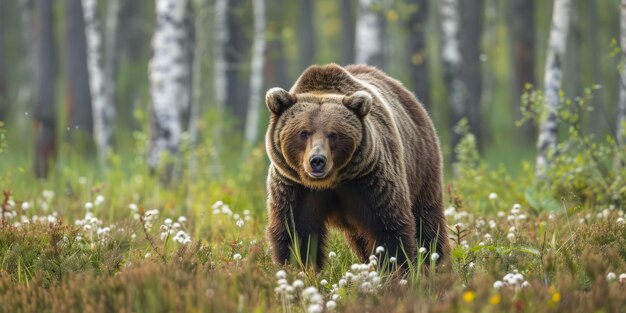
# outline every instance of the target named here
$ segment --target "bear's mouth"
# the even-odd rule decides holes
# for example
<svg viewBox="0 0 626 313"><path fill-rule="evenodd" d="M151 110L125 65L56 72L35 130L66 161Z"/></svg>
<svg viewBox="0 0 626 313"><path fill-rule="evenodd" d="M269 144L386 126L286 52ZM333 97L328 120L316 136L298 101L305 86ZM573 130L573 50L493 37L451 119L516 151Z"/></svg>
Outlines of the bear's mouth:
<svg viewBox="0 0 626 313"><path fill-rule="evenodd" d="M322 170L318 171L312 170L314 171L307 171L307 174L312 178L317 179L321 179L325 177L327 173Z"/></svg>

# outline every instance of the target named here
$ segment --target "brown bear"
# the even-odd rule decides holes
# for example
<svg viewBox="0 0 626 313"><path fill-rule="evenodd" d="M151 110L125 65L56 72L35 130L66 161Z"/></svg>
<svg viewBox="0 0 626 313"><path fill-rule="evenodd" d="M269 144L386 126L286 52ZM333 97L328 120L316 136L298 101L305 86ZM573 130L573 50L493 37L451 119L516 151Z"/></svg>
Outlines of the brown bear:
<svg viewBox="0 0 626 313"><path fill-rule="evenodd" d="M403 87L401 83L375 68L364 65L352 65L344 67L334 64L311 66L300 76L289 92L280 88L272 88L266 94L266 104L271 113L266 139L266 149L271 162L267 181L268 195L267 206L269 223L267 231L274 260L282 264L288 261L293 252L305 264L309 262L319 270L324 262L324 245L327 234L327 225L333 225L341 229L353 250L362 261L366 261L378 246L385 247L385 257L396 256L398 264L415 259L417 246L433 249L442 257L448 253L447 232L442 200L442 159L437 135L428 114L413 94Z"/></svg>

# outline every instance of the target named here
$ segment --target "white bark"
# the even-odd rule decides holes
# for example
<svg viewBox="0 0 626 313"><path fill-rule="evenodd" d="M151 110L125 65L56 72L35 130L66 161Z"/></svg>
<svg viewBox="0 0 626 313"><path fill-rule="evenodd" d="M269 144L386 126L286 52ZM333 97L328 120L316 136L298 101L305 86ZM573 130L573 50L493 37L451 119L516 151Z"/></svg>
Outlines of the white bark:
<svg viewBox="0 0 626 313"><path fill-rule="evenodd" d="M216 0L215 7L215 30L216 34L215 55L215 75L214 79L215 83L215 98L218 109L221 113L226 104L227 83L226 78L227 64L226 64L224 48L228 40L229 36L228 28L226 24L226 20L228 5L228 0Z"/></svg>
<svg viewBox="0 0 626 313"><path fill-rule="evenodd" d="M384 18L382 14L383 0L359 0L359 14L357 20L355 41L356 53L356 63L366 64L378 67L383 67L384 43L384 35L383 28Z"/></svg>
<svg viewBox="0 0 626 313"><path fill-rule="evenodd" d="M621 70L620 77L620 82L619 86L620 88L618 110L617 120L616 137L620 148L622 149L626 143L626 136L624 127L626 122L626 63ZM623 62L626 62L626 0L621 0L620 19L620 46L622 53Z"/></svg>
<svg viewBox="0 0 626 313"><path fill-rule="evenodd" d="M249 143L254 143L258 135L259 113L259 109L262 99L263 72L265 47L266 43L265 38L265 0L253 0L254 20L254 34L252 52L251 69L250 90L250 94L246 117L244 138Z"/></svg>
<svg viewBox="0 0 626 313"><path fill-rule="evenodd" d="M545 112L542 116L539 125L539 135L537 143L536 174L536 179L544 179L549 166L549 154L554 152L557 144L558 126L559 91L561 87L562 74L561 67L566 46L569 23L571 0L555 0L553 9L552 22L548 45L547 58L544 77L545 97L544 102Z"/></svg>
<svg viewBox="0 0 626 313"><path fill-rule="evenodd" d="M181 113L189 104L190 91L189 76L189 55L186 44L189 38L184 24L186 16L187 0L156 0L156 28L152 41L153 55L149 65L150 90L152 105L152 115L151 126L152 130L150 146L148 154L148 165L152 168L156 168L160 164L162 154L166 152L173 156L178 154L182 134Z"/></svg>
<svg viewBox="0 0 626 313"><path fill-rule="evenodd" d="M89 76L89 81L92 103L93 131L94 139L100 159L105 160L109 149L111 136L111 123L113 119L114 111L114 107L109 95L109 87L105 78L103 63L102 46L102 39L97 12L97 0L82 0L84 20L85 20L85 32L87 44L87 64Z"/></svg>

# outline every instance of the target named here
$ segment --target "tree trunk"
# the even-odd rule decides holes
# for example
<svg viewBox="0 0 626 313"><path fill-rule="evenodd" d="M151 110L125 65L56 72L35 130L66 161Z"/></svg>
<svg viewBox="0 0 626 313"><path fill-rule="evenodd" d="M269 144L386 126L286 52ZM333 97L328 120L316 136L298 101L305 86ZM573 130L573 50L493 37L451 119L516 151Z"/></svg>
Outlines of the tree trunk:
<svg viewBox="0 0 626 313"><path fill-rule="evenodd" d="M266 89L277 86L284 88L288 88L289 81L287 73L287 65L283 35L285 20L285 14L286 10L284 4L284 0L267 0L266 3L268 19L267 20L267 33L272 35L267 37L267 43L265 69L265 79Z"/></svg>
<svg viewBox="0 0 626 313"><path fill-rule="evenodd" d="M242 19L240 9L243 4L242 0L217 0L215 5L216 27L215 60L215 93L219 111L233 115L236 119L235 130L243 131L245 120L245 115L247 111L246 92L242 92L243 88L240 83L240 78L246 55L246 42L243 31Z"/></svg>
<svg viewBox="0 0 626 313"><path fill-rule="evenodd" d="M344 65L355 63L355 27L356 23L353 4L353 0L340 0L340 8L342 31L343 38L342 39L342 60Z"/></svg>
<svg viewBox="0 0 626 313"><path fill-rule="evenodd" d="M50 161L54 158L56 151L55 129L56 125L55 110L55 100L56 98L54 86L55 78L54 70L55 66L54 45L54 34L53 5L52 1L46 0L38 0L36 31L34 32L37 62L35 68L35 112L36 140L34 169L35 175L39 178L45 178L48 174Z"/></svg>
<svg viewBox="0 0 626 313"><path fill-rule="evenodd" d="M245 134L244 138L249 144L254 144L258 136L259 110L262 100L263 74L265 46L265 0L256 0L253 2L254 20L254 34L252 52L250 87L248 110L246 115Z"/></svg>
<svg viewBox="0 0 626 313"><path fill-rule="evenodd" d="M544 102L545 107L539 125L539 135L537 143L536 179L541 180L545 178L549 165L549 158L557 146L558 128L559 90L561 89L562 73L561 67L565 50L569 25L569 19L571 0L555 0L553 9L551 30L549 36L546 66L545 68L544 85L545 89Z"/></svg>
<svg viewBox="0 0 626 313"><path fill-rule="evenodd" d="M626 63L621 70L619 83L620 87L618 110L617 119L616 137L620 148L623 152L626 141ZM620 10L620 46L622 53L622 59L626 61L626 0L622 0Z"/></svg>
<svg viewBox="0 0 626 313"><path fill-rule="evenodd" d="M113 121L114 113L114 107L111 98L109 82L106 78L105 73L102 52L102 44L103 40L97 13L97 4L96 0L82 0L85 25L85 30L87 42L87 61L92 104L93 128L94 139L96 144L97 151L101 161L105 161L110 146L111 136L111 125Z"/></svg>
<svg viewBox="0 0 626 313"><path fill-rule="evenodd" d="M35 0L20 0L20 22L22 50L23 56L19 69L19 79L18 94L16 104L19 105L18 112L28 112L33 110L32 104L34 101L34 84L32 83L35 79L35 65L38 62L36 53L34 29L34 17ZM26 114L17 114L16 119L19 129L23 129L23 125L29 116Z"/></svg>
<svg viewBox="0 0 626 313"><path fill-rule="evenodd" d="M470 130L475 136L478 148L482 147L483 140L482 135L481 109L482 89L482 77L480 55L481 57L481 41L484 6L483 0L458 0L461 24L459 35L460 43L460 47L463 63L461 70L461 78L467 91L466 104L467 108L466 115L468 119Z"/></svg>
<svg viewBox="0 0 626 313"><path fill-rule="evenodd" d="M357 20L355 45L356 51L356 63L362 64L366 64L380 68L384 67L384 50L385 22L382 10L383 8L383 0L359 0L359 15Z"/></svg>
<svg viewBox="0 0 626 313"><path fill-rule="evenodd" d="M186 24L188 4L186 0L156 0L156 26L152 42L153 56L149 65L150 92L151 98L151 136L148 154L148 165L154 171L162 162L162 157L164 153L175 159L178 155L182 132L182 114L189 106L191 86L190 82L189 49L189 36ZM169 182L173 174L173 162L166 162L162 176L164 182Z"/></svg>
<svg viewBox="0 0 626 313"><path fill-rule="evenodd" d="M311 65L315 63L316 55L316 48L314 16L314 0L300 0L299 3L300 12L299 25L299 37L298 35L300 70L302 71Z"/></svg>
<svg viewBox="0 0 626 313"><path fill-rule="evenodd" d="M77 132L85 135L84 138L86 144L90 146L92 142L91 138L93 133L92 108L87 65L87 49L84 18L81 0L66 0L66 33L66 47L65 51L67 71L67 99L68 97L67 108L69 115L68 124L69 138L74 138L73 134Z"/></svg>
<svg viewBox="0 0 626 313"><path fill-rule="evenodd" d="M430 96L428 63L426 45L426 38L425 38L429 5L429 0L412 0L409 2L415 6L415 10L409 16L407 22L408 35L407 44L409 59L409 65L412 82L412 88L415 94L425 108L431 113L431 103Z"/></svg>
<svg viewBox="0 0 626 313"><path fill-rule="evenodd" d="M119 0L107 0L107 10L104 31L104 73L106 85L108 90L107 94L109 102L113 112L112 121L115 119L116 95L115 82L116 84L116 73L118 58L118 37L117 35L119 22L120 6Z"/></svg>
<svg viewBox="0 0 626 313"><path fill-rule="evenodd" d="M463 79L461 79L463 61L459 45L460 18L459 13L459 5L457 0L442 0L440 8L441 12L442 34L442 42L441 55L444 71L444 78L448 92L448 99L450 110L451 128L454 128L463 118L467 116L468 104L468 92ZM461 134L455 131L451 135L452 159L453 163L457 161L455 149L461 138Z"/></svg>
<svg viewBox="0 0 626 313"><path fill-rule="evenodd" d="M513 64L513 74L512 110L515 121L521 119L521 97L524 93L526 84L535 85L534 41L535 23L534 18L535 0L510 0L508 8L509 14L510 44L512 52ZM523 141L532 142L536 137L536 130L530 123L526 123L520 127L518 132L519 136Z"/></svg>
<svg viewBox="0 0 626 313"><path fill-rule="evenodd" d="M9 112L7 100L7 91L6 76L5 57L4 52L5 54L4 41L4 28L1 22L0 25L0 121L5 121Z"/></svg>

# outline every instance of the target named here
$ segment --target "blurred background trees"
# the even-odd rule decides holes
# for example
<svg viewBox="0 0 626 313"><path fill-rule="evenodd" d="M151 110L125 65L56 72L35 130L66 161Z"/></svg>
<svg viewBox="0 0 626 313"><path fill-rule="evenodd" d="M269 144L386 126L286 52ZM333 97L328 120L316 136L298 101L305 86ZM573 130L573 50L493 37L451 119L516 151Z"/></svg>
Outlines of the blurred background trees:
<svg viewBox="0 0 626 313"><path fill-rule="evenodd" d="M565 47L552 59L553 44L548 44L554 18L553 1L515 0L506 1L486 0L304 0L296 1L274 0L199 0L177 1L151 0L122 1L116 0L24 0L0 2L0 119L5 120L12 146L12 156L34 160L36 175L46 177L50 160L78 155L106 160L113 154L126 154L136 149L137 132L149 132L150 144L142 148L151 167L158 170L164 152L175 160L179 158L188 136L193 143L201 136L212 138L216 168L223 162L245 162L246 155L261 146L267 115L263 102L264 91L273 86L288 88L304 68L313 63L366 63L377 66L404 83L421 100L433 118L442 140L446 162L456 159L454 151L462 136L454 127L462 120L467 121L467 129L474 134L480 151L490 163L503 163L515 172L521 158L534 163L537 149L537 126L527 123L519 128L516 123L525 113L523 94L531 87L538 90L553 86L541 79L553 60L564 71L556 87L546 89L546 99L581 96L583 87L598 85L592 99L594 110L580 124L597 138L618 137L618 104L624 104L621 55L620 50L620 1L571 1L565 22L571 31L563 37ZM238 145L242 151L237 158L218 157L221 145ZM553 139L568 135L557 127L551 126Z"/></svg>

